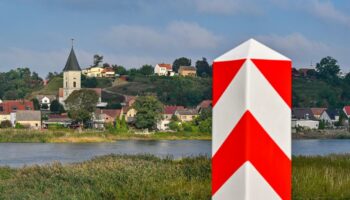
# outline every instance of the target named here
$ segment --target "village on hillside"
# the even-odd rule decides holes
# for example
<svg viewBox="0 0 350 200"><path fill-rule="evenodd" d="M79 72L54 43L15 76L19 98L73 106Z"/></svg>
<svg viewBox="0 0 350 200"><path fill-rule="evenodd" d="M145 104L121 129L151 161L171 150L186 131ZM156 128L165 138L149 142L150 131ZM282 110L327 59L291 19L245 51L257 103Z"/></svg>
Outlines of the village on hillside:
<svg viewBox="0 0 350 200"><path fill-rule="evenodd" d="M349 83L350 74L345 74L341 72L336 60L330 57L327 57L320 61L324 63L325 66L321 71L320 64L317 70L312 66L305 68L301 68L299 69L293 68L292 72L293 84L293 97L292 120L292 128L293 132L304 131L321 130L325 129L330 130L342 130L349 131L350 104L348 104L347 87L348 81Z"/></svg>
<svg viewBox="0 0 350 200"><path fill-rule="evenodd" d="M119 129L126 132L129 128L141 130L146 134L149 130L164 131L170 131L191 130L195 122L197 126L202 123L205 128L204 132L210 132L211 128L211 108L212 104L210 99L203 99L195 106L159 104L156 95L152 94L142 96L138 94L134 95L116 94L121 96L117 108L112 108L113 101L106 102L102 94L103 92L112 93L104 88L95 87L91 88L87 87L82 88L82 78L92 78L102 78L111 80L118 84L125 84L129 77L126 75L119 74L110 66L100 66L98 61L102 58L95 54L96 65L81 69L73 47L72 48L69 55L63 70L62 86L56 91L56 95L51 92L46 94L42 92L34 96L32 100L26 99L0 100L0 123L1 128L21 128L41 130L53 128L69 128L74 129L89 128L101 130L112 129ZM173 70L172 64L160 63L148 69L152 70L152 76L162 77L196 77L197 73L196 67L190 66L179 66L177 70ZM92 109L83 106L90 102L84 97L90 95L93 93L97 98ZM144 99L143 104L135 105L138 99ZM43 85L49 85L51 80L44 80ZM152 99L154 102L154 108L148 107ZM138 117L137 112L142 112L147 113ZM80 110L73 110L80 106Z"/></svg>

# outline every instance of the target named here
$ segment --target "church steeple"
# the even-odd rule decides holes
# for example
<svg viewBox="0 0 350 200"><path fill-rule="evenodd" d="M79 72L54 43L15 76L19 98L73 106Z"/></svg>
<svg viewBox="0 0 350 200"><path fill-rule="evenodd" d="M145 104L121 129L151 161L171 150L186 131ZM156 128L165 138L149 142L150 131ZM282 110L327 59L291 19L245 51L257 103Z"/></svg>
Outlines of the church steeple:
<svg viewBox="0 0 350 200"><path fill-rule="evenodd" d="M65 66L63 70L64 71L81 71L81 68L80 67L74 51L73 45L73 41L72 44L72 46L71 51L68 58Z"/></svg>

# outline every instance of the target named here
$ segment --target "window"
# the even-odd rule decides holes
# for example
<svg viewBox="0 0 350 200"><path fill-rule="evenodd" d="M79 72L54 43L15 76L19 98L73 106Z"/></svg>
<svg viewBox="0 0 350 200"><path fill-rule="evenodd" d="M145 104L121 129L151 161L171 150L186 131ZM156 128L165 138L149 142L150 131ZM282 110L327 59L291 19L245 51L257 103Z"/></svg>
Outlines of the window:
<svg viewBox="0 0 350 200"><path fill-rule="evenodd" d="M66 89L68 86L68 84L66 80Z"/></svg>
<svg viewBox="0 0 350 200"><path fill-rule="evenodd" d="M16 108L18 107L14 106L13 105L12 110L16 111L18 109Z"/></svg>
<svg viewBox="0 0 350 200"><path fill-rule="evenodd" d="M1 105L0 110L1 113L3 111L3 107Z"/></svg>
<svg viewBox="0 0 350 200"><path fill-rule="evenodd" d="M73 85L74 89L76 86L76 82L74 80Z"/></svg>

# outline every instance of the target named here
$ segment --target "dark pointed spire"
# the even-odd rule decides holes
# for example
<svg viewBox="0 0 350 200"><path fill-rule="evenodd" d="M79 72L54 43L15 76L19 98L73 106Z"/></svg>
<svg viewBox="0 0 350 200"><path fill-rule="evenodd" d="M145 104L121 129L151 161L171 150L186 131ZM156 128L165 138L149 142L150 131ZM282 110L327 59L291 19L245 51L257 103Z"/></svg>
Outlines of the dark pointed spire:
<svg viewBox="0 0 350 200"><path fill-rule="evenodd" d="M81 68L80 67L74 51L73 46L72 47L72 48L68 58L64 69L62 70L65 71L81 71Z"/></svg>

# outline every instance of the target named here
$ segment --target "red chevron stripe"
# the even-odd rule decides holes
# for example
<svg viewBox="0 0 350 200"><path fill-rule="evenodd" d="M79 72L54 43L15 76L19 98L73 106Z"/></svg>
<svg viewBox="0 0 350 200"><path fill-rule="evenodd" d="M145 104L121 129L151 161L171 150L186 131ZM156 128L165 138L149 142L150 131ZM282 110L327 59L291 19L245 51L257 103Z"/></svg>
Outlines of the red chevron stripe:
<svg viewBox="0 0 350 200"><path fill-rule="evenodd" d="M289 107L291 107L291 94L290 90L291 86L291 76L292 78L291 69L291 61L275 60L269 60L251 59L252 61L273 87L279 94Z"/></svg>
<svg viewBox="0 0 350 200"><path fill-rule="evenodd" d="M213 90L213 106L214 106L235 76L245 61L247 59L243 59L239 60L228 61L218 62L214 62L213 71L214 76L213 77L213 85L215 85L215 90Z"/></svg>
<svg viewBox="0 0 350 200"><path fill-rule="evenodd" d="M291 199L291 161L278 146L249 111L246 112L237 124L220 148L213 157L212 162L212 195L214 195L222 186L246 161L250 161L281 198L285 200Z"/></svg>

